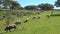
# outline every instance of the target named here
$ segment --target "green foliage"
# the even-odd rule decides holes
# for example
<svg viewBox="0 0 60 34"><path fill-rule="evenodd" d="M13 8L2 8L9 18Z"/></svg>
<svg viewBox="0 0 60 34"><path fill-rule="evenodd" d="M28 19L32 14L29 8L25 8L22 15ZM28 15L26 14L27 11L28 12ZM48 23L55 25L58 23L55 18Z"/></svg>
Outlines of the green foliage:
<svg viewBox="0 0 60 34"><path fill-rule="evenodd" d="M2 4L1 8L2 6L2 8L7 9L8 9L8 7L12 9L16 9L20 8L20 4L16 1L10 0L0 0L0 6ZM5 7L3 7L3 6L4 6Z"/></svg>
<svg viewBox="0 0 60 34"><path fill-rule="evenodd" d="M60 7L60 0L57 0L55 3L56 8L57 7Z"/></svg>
<svg viewBox="0 0 60 34"><path fill-rule="evenodd" d="M45 3L46 4L41 4L37 6L43 10L51 10L55 7L51 4Z"/></svg>
<svg viewBox="0 0 60 34"><path fill-rule="evenodd" d="M60 14L53 14L50 16L60 16Z"/></svg>
<svg viewBox="0 0 60 34"><path fill-rule="evenodd" d="M36 9L37 6L33 5L28 6L24 7L26 10L32 10Z"/></svg>

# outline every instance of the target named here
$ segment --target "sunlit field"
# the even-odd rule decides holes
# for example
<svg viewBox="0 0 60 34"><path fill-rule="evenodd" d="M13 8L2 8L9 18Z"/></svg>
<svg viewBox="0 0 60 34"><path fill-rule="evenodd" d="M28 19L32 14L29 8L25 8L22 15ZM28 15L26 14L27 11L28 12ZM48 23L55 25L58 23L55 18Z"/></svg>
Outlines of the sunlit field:
<svg viewBox="0 0 60 34"><path fill-rule="evenodd" d="M17 26L18 30L14 31L12 28L11 32L8 32L4 31L4 29L6 25L6 20L8 19L4 18L4 19L0 21L0 34L60 34L60 16L50 16L50 18L48 18L45 16L51 14L52 11L54 15L55 14L60 14L60 11L50 10L45 11L45 10L41 12L41 14L37 15L39 14L34 15L37 17L34 19L32 19L33 15L30 15L29 17L27 16L23 16L23 19L22 17L18 17L14 15L11 15L11 23L9 24L11 24L15 23L19 18L22 22L21 26L20 24ZM29 19L29 21L25 23L24 24L24 20L28 17ZM5 11L1 11L0 14L1 15L5 14L7 12ZM42 17L40 19L36 18L40 15ZM34 13L35 12L36 14L37 10L33 11L30 11ZM23 10L23 12L29 12L27 10ZM14 12L18 12L20 11L16 11Z"/></svg>

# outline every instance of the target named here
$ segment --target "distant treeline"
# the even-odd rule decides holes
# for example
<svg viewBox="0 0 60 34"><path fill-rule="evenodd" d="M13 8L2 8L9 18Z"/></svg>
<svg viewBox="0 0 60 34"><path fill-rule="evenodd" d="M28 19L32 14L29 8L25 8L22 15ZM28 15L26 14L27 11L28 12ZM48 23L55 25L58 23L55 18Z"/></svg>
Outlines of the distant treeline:
<svg viewBox="0 0 60 34"><path fill-rule="evenodd" d="M16 1L10 0L0 0L0 5L3 5L1 6L0 7L0 8L5 9L11 9L18 10L16 9L21 10L53 10L54 8L54 6L59 7L60 7L60 0L57 0L54 4L54 5L47 3L43 3L36 5L38 6L34 5L30 5L23 7Z"/></svg>

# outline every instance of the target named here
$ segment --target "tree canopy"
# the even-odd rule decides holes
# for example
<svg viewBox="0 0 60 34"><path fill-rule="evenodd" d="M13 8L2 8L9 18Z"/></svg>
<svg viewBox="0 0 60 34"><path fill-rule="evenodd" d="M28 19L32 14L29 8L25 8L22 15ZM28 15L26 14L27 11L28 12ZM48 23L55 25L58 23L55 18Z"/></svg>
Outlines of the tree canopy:
<svg viewBox="0 0 60 34"><path fill-rule="evenodd" d="M16 8L20 7L20 5L17 1L9 0L0 0L0 5L4 6L4 8L13 8L11 9Z"/></svg>
<svg viewBox="0 0 60 34"><path fill-rule="evenodd" d="M33 5L28 5L30 6L23 7L27 10L31 10L36 9L37 6Z"/></svg>
<svg viewBox="0 0 60 34"><path fill-rule="evenodd" d="M46 4L41 4L37 6L43 10L50 10L54 8L55 7L51 4L45 3Z"/></svg>
<svg viewBox="0 0 60 34"><path fill-rule="evenodd" d="M57 0L55 3L56 8L57 7L60 7L60 0Z"/></svg>

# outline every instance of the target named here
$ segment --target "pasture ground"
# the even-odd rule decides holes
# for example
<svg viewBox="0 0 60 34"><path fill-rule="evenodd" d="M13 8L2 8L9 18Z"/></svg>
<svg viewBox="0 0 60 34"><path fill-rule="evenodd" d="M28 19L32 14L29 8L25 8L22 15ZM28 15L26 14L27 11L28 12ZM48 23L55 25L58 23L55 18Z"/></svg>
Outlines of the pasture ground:
<svg viewBox="0 0 60 34"><path fill-rule="evenodd" d="M4 26L6 19L3 20L3 21L0 21L0 33L3 32L3 34L60 34L60 16L52 16L49 18L46 17L47 14L50 14L51 11L44 11L44 12L42 12L40 15L41 15L41 18L40 19L36 18L36 19L32 19L33 15L31 15L29 16L29 21L27 23L23 23L23 21L27 18L27 16L24 16L23 18L19 18L15 16L12 16L13 17L11 21L11 23L13 23L16 22L17 19L20 19L22 21L22 24L17 26L18 27L18 30L15 31L12 31L12 32L6 32L6 33L4 33L5 31L3 31L5 25ZM54 11L54 14L60 14L60 11ZM38 16L37 14L36 16ZM23 28L24 27L24 28ZM23 28L23 29L22 29Z"/></svg>

